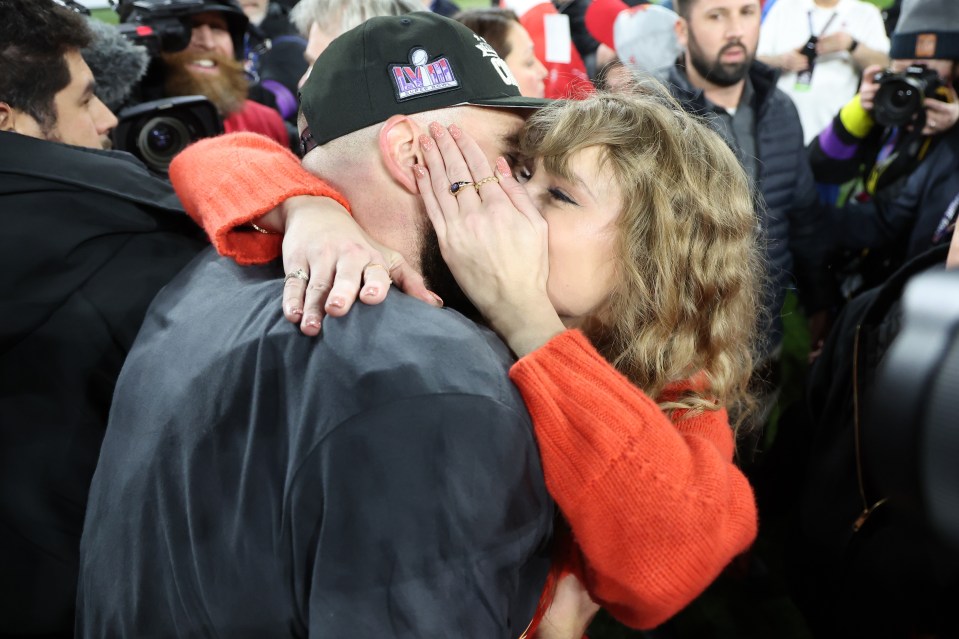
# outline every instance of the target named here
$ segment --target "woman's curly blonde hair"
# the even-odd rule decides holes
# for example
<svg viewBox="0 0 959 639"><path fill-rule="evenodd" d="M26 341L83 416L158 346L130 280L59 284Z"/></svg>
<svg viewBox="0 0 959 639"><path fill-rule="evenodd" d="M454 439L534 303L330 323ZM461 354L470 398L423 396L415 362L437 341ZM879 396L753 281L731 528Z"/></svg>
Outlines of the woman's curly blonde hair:
<svg viewBox="0 0 959 639"><path fill-rule="evenodd" d="M603 312L590 320L584 330L607 359L644 392L660 401L664 411L728 409L735 428L754 406L747 387L755 359L763 271L758 224L747 177L731 149L706 123L687 113L657 84L645 83L629 95L599 93L585 100L556 103L530 117L521 137L521 151L529 157L541 158L544 171L569 178L569 158L586 147L601 146L604 166L614 174L623 194L623 210L617 222L619 231L619 276ZM665 385L700 375L703 383L677 397L662 397Z"/></svg>

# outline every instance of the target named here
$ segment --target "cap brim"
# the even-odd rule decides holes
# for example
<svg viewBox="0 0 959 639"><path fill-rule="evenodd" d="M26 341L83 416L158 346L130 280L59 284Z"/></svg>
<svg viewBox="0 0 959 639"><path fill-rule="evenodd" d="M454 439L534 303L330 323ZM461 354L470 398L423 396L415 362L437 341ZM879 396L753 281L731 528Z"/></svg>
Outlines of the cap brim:
<svg viewBox="0 0 959 639"><path fill-rule="evenodd" d="M522 96L508 96L488 99L475 99L460 103L463 105L468 105L486 107L537 109L547 106L555 102L557 100L545 98L533 98Z"/></svg>

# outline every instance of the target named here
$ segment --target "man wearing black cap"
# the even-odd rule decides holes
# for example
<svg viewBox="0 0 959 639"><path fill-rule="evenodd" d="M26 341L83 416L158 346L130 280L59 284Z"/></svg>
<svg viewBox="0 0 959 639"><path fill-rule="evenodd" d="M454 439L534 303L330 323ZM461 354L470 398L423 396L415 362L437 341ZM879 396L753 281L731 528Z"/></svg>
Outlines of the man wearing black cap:
<svg viewBox="0 0 959 639"><path fill-rule="evenodd" d="M278 264L244 268L211 253L194 262L156 300L118 383L110 424L91 492L82 544L77 629L79 637L189 636L270 637L518 637L532 618L548 570L547 548L553 515L525 405L506 376L511 356L496 336L457 313L392 292L383 304L355 309L346 317L326 320L321 337L306 340L277 307L285 279ZM427 12L374 19L336 39L320 57L302 95L301 129L306 168L321 173L352 202L355 219L378 241L401 248L409 263L424 270L439 293L452 300L415 186L412 164L423 161L418 140L431 121L464 123L492 156L507 154L523 119L515 110L537 107L540 102L522 98L506 65L487 44L460 24ZM209 184L232 206L257 185L215 183Z"/></svg>

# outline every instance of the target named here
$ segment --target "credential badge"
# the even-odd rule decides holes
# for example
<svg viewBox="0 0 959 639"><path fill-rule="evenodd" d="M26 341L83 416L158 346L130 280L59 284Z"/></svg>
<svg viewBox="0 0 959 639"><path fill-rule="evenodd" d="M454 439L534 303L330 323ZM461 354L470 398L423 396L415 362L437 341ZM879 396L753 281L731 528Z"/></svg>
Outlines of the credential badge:
<svg viewBox="0 0 959 639"><path fill-rule="evenodd" d="M447 58L442 56L430 62L428 52L422 48L414 48L409 55L410 65L398 64L390 65L389 69L395 85L397 98L400 101L452 88L458 87L459 83L455 76Z"/></svg>

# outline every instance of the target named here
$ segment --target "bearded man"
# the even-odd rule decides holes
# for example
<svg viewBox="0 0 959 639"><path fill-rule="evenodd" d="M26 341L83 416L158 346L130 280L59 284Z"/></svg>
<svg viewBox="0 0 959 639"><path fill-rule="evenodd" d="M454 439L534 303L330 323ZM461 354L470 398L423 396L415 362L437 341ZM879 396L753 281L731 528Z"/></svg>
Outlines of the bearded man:
<svg viewBox="0 0 959 639"><path fill-rule="evenodd" d="M164 93L168 96L203 95L215 105L224 119L225 132L245 131L263 134L285 146L289 146L289 135L280 114L273 109L248 99L250 85L242 62L236 57L243 49L243 38L248 26L248 19L234 0L210 0L197 5L196 12L189 17L192 28L190 44L183 51L162 54L164 70Z"/></svg>
<svg viewBox="0 0 959 639"><path fill-rule="evenodd" d="M769 280L764 306L770 320L766 344L766 362L759 374L768 380L776 369L782 341L782 322L779 316L787 290L794 287L792 276L798 278L800 298L813 325L813 340L821 341L826 323L824 309L828 309L836 298L835 286L824 266L825 256L821 250L825 219L818 205L813 176L805 154L802 128L794 103L776 87L777 72L754 59L760 32L761 7L759 0L676 0L674 6L679 16L675 28L679 43L686 50L673 65L661 71L660 77L687 110L707 117L736 153L760 197L756 198L757 217L766 231ZM773 383L766 403L770 410L777 394Z"/></svg>

